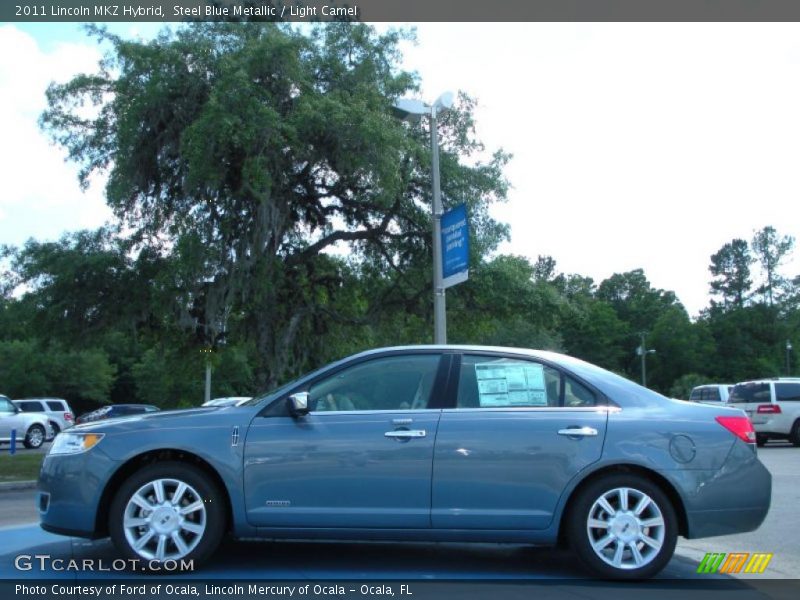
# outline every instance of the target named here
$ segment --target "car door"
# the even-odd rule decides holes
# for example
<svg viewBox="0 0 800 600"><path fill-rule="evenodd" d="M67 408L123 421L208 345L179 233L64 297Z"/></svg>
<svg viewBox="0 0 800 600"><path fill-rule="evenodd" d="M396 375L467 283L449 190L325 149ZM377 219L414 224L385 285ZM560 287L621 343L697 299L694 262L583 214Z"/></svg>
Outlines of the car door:
<svg viewBox="0 0 800 600"><path fill-rule="evenodd" d="M456 407L443 410L435 446L432 497L432 523L434 528L453 529L543 529L550 525L559 499L571 479L584 468L600 459L606 430L608 409L600 405L600 396L572 376L535 360L476 354L463 356L458 371Z"/></svg>
<svg viewBox="0 0 800 600"><path fill-rule="evenodd" d="M244 487L248 522L261 527L359 528L429 528L433 448L440 412L426 407L439 392L437 383L445 376L437 376L442 358L440 352L382 356L344 366L322 376L297 391L308 391L310 413L295 418L282 411L285 402L279 398L277 414L274 405L253 420L247 432L244 456Z"/></svg>

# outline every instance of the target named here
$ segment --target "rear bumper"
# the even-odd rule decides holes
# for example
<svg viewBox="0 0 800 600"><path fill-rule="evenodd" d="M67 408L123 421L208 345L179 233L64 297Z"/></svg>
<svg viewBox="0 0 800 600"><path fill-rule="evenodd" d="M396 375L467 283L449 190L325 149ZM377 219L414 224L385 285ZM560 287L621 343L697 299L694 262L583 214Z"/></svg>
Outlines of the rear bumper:
<svg viewBox="0 0 800 600"><path fill-rule="evenodd" d="M687 525L687 538L698 538L747 532L757 529L765 519L770 508L772 479L770 473L758 459L755 452L743 442L736 442L721 470L712 470L672 472L672 476L677 478L683 496Z"/></svg>

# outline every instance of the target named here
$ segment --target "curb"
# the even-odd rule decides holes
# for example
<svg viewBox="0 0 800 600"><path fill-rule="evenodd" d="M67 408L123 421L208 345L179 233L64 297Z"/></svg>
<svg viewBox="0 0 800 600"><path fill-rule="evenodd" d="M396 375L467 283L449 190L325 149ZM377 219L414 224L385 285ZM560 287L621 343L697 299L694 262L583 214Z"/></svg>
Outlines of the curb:
<svg viewBox="0 0 800 600"><path fill-rule="evenodd" d="M11 491L32 489L36 488L37 481L33 480L28 480L25 481L0 482L0 493L7 491Z"/></svg>

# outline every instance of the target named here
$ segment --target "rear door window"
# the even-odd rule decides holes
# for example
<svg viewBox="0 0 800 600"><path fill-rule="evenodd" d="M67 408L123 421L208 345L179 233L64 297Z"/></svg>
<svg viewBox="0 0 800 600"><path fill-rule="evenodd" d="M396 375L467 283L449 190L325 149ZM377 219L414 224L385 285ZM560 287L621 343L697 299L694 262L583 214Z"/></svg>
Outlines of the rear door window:
<svg viewBox="0 0 800 600"><path fill-rule="evenodd" d="M56 412L66 411L66 407L61 402L55 401L47 401L46 403L49 409L50 410Z"/></svg>
<svg viewBox="0 0 800 600"><path fill-rule="evenodd" d="M34 401L26 401L22 402L18 402L18 406L22 412L42 412L43 410L41 403Z"/></svg>
<svg viewBox="0 0 800 600"><path fill-rule="evenodd" d="M733 404L744 403L771 403L771 397L769 383L747 383L743 384L737 384L733 389L729 398L728 402Z"/></svg>
<svg viewBox="0 0 800 600"><path fill-rule="evenodd" d="M557 370L537 362L488 356L467 355L462 358L457 403L457 408L511 408L534 407L560 407L561 391L561 376Z"/></svg>
<svg viewBox="0 0 800 600"><path fill-rule="evenodd" d="M800 402L800 383L775 383L775 387L776 397L778 401L791 401Z"/></svg>

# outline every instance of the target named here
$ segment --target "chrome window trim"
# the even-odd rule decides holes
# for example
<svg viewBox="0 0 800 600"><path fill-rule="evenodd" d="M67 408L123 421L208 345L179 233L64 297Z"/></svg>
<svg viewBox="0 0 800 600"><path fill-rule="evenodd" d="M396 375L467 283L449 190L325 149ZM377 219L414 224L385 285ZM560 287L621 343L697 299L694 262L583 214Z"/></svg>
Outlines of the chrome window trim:
<svg viewBox="0 0 800 600"><path fill-rule="evenodd" d="M616 406L598 405L589 407L569 407L547 406L515 407L481 407L453 408L441 409L445 412L455 412L459 413L474 412L482 413L493 412L607 412L620 412L623 410Z"/></svg>

